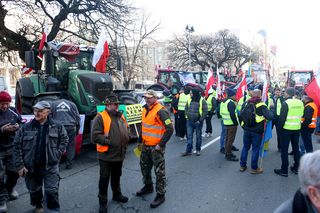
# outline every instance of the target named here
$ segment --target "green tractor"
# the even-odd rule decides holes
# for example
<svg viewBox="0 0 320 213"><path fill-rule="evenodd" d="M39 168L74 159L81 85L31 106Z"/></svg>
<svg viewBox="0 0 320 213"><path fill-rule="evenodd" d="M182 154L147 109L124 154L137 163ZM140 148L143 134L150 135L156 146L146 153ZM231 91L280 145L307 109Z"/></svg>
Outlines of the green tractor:
<svg viewBox="0 0 320 213"><path fill-rule="evenodd" d="M91 64L94 50L92 47L53 42L47 42L47 49L43 51L43 60L41 69L36 69L35 56L35 51L26 51L26 67L34 69L33 73L26 77L20 78L16 85L16 98L15 102L17 110L22 114L32 114L32 106L37 102L41 100L51 100L59 98L61 92L66 92L70 98L77 106L80 114L85 114L84 132L84 136L90 132L90 122L97 113L96 106L103 105L106 96L112 92L118 93L121 104L133 104L138 103L131 90L113 90L113 85L111 76L106 73L96 72Z"/></svg>

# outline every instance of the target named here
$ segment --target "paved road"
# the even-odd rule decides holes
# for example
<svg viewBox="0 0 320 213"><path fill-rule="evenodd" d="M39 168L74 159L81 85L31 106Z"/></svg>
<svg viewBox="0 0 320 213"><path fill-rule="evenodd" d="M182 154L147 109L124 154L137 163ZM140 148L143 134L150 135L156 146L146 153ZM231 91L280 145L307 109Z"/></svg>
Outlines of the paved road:
<svg viewBox="0 0 320 213"><path fill-rule="evenodd" d="M212 122L214 127L213 137L203 140L203 146L212 143L202 150L201 156L194 155L187 157L181 157L180 153L184 151L186 146L186 142L181 142L173 136L166 150L166 167L168 182L166 202L156 209L150 209L149 205L156 194L144 196L143 198L135 196L135 192L142 187L142 179L139 167L139 160L133 154L134 144L129 145L128 152L124 164L122 179L122 188L123 194L129 196L129 203L121 204L113 201L109 201L109 212L122 213L162 212L175 213L250 212L268 213L273 211L279 204L293 195L298 186L298 176L290 173L288 178L278 176L273 173L273 168L280 168L280 154L276 150L276 142L274 137L270 145L270 149L263 163L264 174L260 175L252 175L247 171L243 173L239 173L239 162L229 162L225 160L223 155L219 153L219 140L216 138L220 136L220 121L215 118ZM93 213L98 212L97 188L98 184L98 163L96 159L95 151L92 147L87 149L77 158L75 167L71 170L64 170L62 164L60 192L61 212L74 213ZM28 213L34 209L29 204L29 196L25 187L23 179L20 179L17 189L21 195L19 199L8 203L9 213ZM242 148L242 129L238 128L235 146ZM241 154L236 151L237 157ZM319 148L318 143L315 148ZM292 156L289 161L292 162Z"/></svg>

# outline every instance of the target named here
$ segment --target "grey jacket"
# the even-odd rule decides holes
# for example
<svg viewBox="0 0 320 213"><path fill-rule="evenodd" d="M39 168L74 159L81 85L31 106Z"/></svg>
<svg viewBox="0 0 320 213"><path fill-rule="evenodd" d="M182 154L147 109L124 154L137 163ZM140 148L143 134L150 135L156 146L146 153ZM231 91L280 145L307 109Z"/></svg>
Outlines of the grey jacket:
<svg viewBox="0 0 320 213"><path fill-rule="evenodd" d="M60 99L58 100L53 101L50 103L51 107L51 114L52 118L60 123L65 126L73 126L77 127L78 130L80 126L80 116L77 108L75 104L72 102L68 100L64 99Z"/></svg>
<svg viewBox="0 0 320 213"><path fill-rule="evenodd" d="M31 172L34 170L35 154L37 138L38 131L35 122L37 121L33 120L21 127L15 136L14 143L14 160L17 171L25 167ZM47 131L46 138L46 158L47 166L51 166L56 165L59 163L61 157L65 150L68 143L68 138L67 133L64 127L60 124L56 123L51 119L49 117L49 127Z"/></svg>
<svg viewBox="0 0 320 213"><path fill-rule="evenodd" d="M205 99L199 99L202 100L202 114L201 116L199 112L200 104L200 100L199 102L195 102L191 101L190 104L190 106L187 102L185 109L185 113L186 113L187 120L189 120L193 122L197 122L198 121L203 122L208 112L207 101L206 103Z"/></svg>

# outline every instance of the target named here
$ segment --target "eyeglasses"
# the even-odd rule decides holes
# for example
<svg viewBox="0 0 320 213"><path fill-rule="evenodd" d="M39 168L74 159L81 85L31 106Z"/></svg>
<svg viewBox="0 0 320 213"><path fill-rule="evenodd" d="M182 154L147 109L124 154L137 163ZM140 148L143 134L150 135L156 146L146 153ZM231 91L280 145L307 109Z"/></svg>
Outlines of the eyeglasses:
<svg viewBox="0 0 320 213"><path fill-rule="evenodd" d="M34 110L33 108L33 112L36 113L41 113L46 109L39 109L35 108Z"/></svg>

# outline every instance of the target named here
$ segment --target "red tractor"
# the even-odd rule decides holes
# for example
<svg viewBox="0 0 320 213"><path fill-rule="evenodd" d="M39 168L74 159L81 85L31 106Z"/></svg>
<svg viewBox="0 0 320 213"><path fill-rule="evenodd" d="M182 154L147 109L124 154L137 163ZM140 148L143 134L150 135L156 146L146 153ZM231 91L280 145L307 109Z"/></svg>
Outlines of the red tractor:
<svg viewBox="0 0 320 213"><path fill-rule="evenodd" d="M304 89L307 84L311 81L314 76L314 74L313 70L292 70L290 71L288 70L287 78L286 87L294 87L297 91L301 93Z"/></svg>

